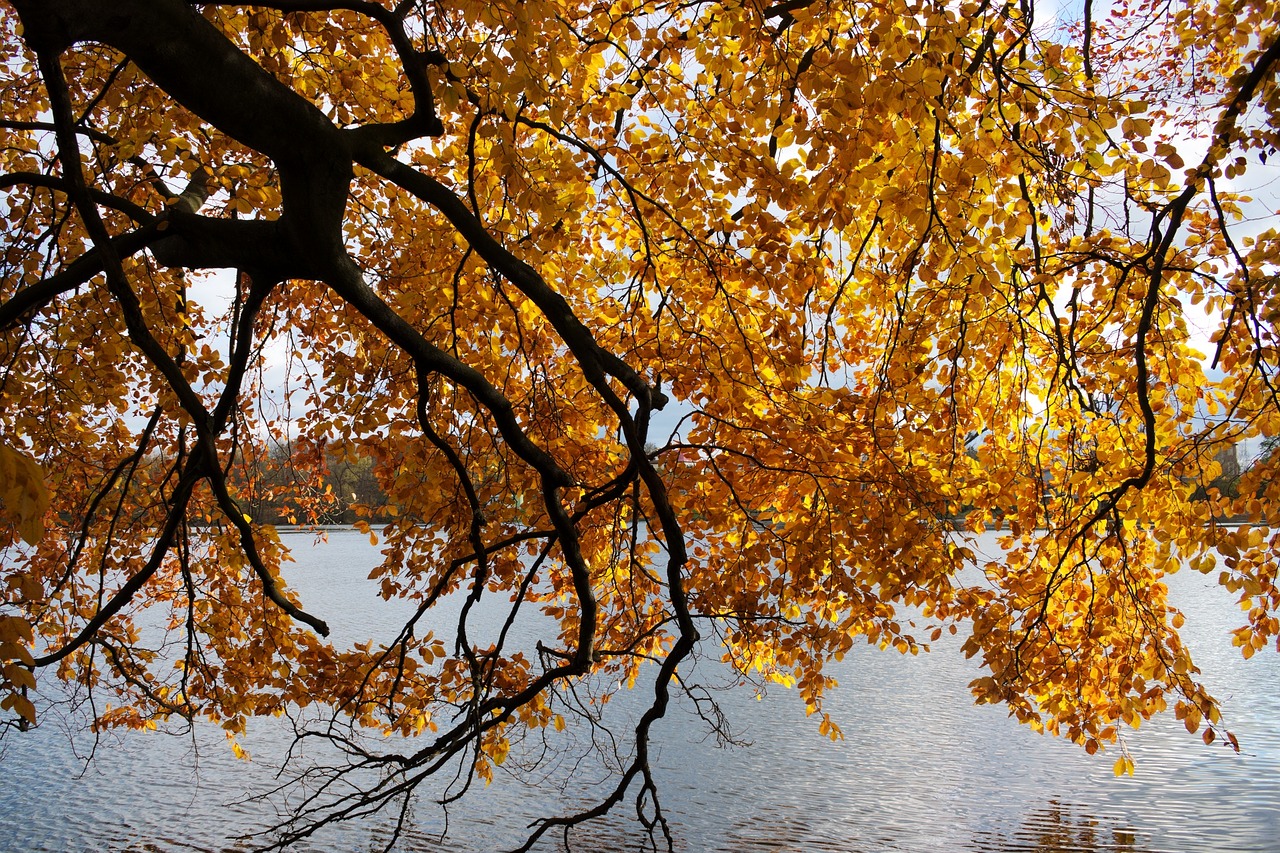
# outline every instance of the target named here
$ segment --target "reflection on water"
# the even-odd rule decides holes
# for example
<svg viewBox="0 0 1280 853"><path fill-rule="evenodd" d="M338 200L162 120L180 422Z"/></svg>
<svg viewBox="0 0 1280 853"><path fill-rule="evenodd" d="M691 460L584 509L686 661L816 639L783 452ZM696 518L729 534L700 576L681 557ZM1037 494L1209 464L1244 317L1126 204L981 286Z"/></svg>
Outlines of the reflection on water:
<svg viewBox="0 0 1280 853"><path fill-rule="evenodd" d="M679 849L694 851L823 851L843 853L986 851L1040 853L1182 853L1186 851L1280 851L1280 656L1265 653L1243 662L1226 632L1242 619L1228 596L1200 574L1182 573L1170 583L1188 618L1183 632L1244 751L1204 746L1170 716L1126 736L1139 770L1134 778L1111 776L1112 755L1090 759L1077 747L1020 728L995 706L974 707L966 687L975 670L951 637L917 659L860 647L832 670L842 686L830 696L828 708L842 724L847 740L836 745L819 736L794 694L778 688L758 702L749 691L722 693L721 700L737 734L751 747L718 749L686 701L656 728L655 770ZM131 735L103 740L95 763L86 770L51 717L37 731L4 739L0 759L0 851L245 851L235 836L269 824L277 814L245 794L269 788L287 740L281 721L258 721L251 732L252 763L234 760L218 730L202 726L183 736ZM566 812L600 793L607 781L596 771L561 790L532 777L498 773L493 785L443 812L425 796L415 807L412 824L397 850L492 851L519 844L528 822L543 814ZM333 532L328 543L313 550L307 534L290 535L299 561L289 575L311 609L329 619L338 641L390 638L398 612L388 613L364 579L379 554L357 533ZM575 831L574 850L644 850L647 840L623 809L620 815ZM390 833L377 821L334 828L295 851L380 850ZM714 684L725 677L717 665L704 662L681 673L688 682ZM623 696L619 711L642 699Z"/></svg>
<svg viewBox="0 0 1280 853"><path fill-rule="evenodd" d="M1101 821L1087 815L1078 807L1052 802L1046 807L1026 815L1020 828L1007 835L991 832L976 833L969 847L976 850L1025 851L1029 853L1144 853L1152 849L1138 842L1138 833L1132 829Z"/></svg>

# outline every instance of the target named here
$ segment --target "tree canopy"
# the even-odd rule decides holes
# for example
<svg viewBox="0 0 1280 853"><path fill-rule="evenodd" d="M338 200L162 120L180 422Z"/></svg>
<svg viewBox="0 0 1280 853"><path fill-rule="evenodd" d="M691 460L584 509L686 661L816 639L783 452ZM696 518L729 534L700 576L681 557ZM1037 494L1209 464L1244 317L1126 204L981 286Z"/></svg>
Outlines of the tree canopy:
<svg viewBox="0 0 1280 853"><path fill-rule="evenodd" d="M634 685L648 692L613 784L582 814L548 814L529 839L634 800L652 832L665 826L649 764L650 729L666 711L691 655L721 656L746 677L794 686L824 735L841 735L823 709L824 665L863 641L913 654L949 631L984 668L973 695L1094 752L1167 707L1195 734L1233 741L1184 644L1162 577L1183 565L1216 575L1243 603L1236 643L1247 657L1277 638L1278 459L1263 458L1229 495L1212 488L1222 446L1280 435L1280 238L1246 191L1280 143L1280 5L1262 0L1033 4L1032 0L400 0L4 0L0 5L0 498L0 702L16 727L39 722L42 683L62 681L110 700L93 706L93 726L147 728L168 720L211 720L239 738L250 718L305 704L331 712L349 764L328 771L347 782L280 827L280 844L365 807L397 808L432 773L487 778L525 732L555 743L575 684ZM382 645L334 648L324 618L286 587L277 532L246 515L281 444L302 481L336 460L371 460L384 560L374 573L385 598L410 601L414 615ZM532 652L475 626L478 607L546 614L559 628ZM978 558L969 537L998 524L1007 530L1001 559Z"/></svg>

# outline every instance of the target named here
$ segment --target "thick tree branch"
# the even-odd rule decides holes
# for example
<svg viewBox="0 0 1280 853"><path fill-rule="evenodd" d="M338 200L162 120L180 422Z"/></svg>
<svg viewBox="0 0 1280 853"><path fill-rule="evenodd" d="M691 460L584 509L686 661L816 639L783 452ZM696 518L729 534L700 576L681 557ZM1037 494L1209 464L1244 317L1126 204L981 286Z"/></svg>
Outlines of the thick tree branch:
<svg viewBox="0 0 1280 853"><path fill-rule="evenodd" d="M106 254L101 247L95 246L51 276L21 288L7 300L0 304L0 332L12 328L46 307L61 295L72 291L86 284L106 269ZM164 236L159 227L160 219L141 228L111 239L112 250L118 257L128 257L148 247Z"/></svg>
<svg viewBox="0 0 1280 853"><path fill-rule="evenodd" d="M148 224L154 221L156 217L142 207L122 197L94 188L88 188L89 197L97 204L121 211L140 224ZM26 185L46 188L69 194L71 189L64 180L38 173L28 172L12 172L0 176L0 190Z"/></svg>

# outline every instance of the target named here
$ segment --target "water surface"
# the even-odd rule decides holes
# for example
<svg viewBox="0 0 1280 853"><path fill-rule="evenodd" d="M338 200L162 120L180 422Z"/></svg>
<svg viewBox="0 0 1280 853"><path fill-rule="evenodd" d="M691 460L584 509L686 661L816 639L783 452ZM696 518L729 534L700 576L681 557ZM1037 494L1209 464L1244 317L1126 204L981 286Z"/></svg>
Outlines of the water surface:
<svg viewBox="0 0 1280 853"><path fill-rule="evenodd" d="M930 654L910 657L861 646L831 669L842 685L829 696L828 709L842 725L847 740L834 744L819 735L795 694L777 687L757 701L750 689L719 695L737 737L751 746L720 748L686 701L657 726L655 766L679 850L748 853L763 851L996 851L1000 853L1182 853L1186 851L1280 851L1280 657L1268 650L1245 662L1231 645L1229 630L1242 622L1240 610L1212 580L1188 570L1170 579L1175 598L1188 614L1184 636L1243 748L1239 756L1221 745L1205 746L1170 715L1125 736L1139 770L1134 778L1111 775L1115 753L1089 758L1079 748L1019 727L998 707L973 705L966 686L977 669L959 653L959 639L945 637ZM268 805L245 797L270 787L289 735L281 720L257 721L247 743L255 758L247 764L232 757L220 730L205 725L181 736L134 733L103 738L92 763L84 762L85 738L70 741L53 719L36 731L4 738L0 769L0 851L243 851L253 847L238 836L269 824L275 815ZM444 812L425 797L397 850L485 851L508 848L522 841L525 824L541 815L563 812L606 790L610 780L595 770L563 790L543 784L539 775L517 776L501 771L492 785ZM329 621L337 641L391 638L405 611L377 600L365 576L380 556L363 535L331 530L326 543L313 546L310 533L285 534L299 562L288 573L310 610ZM328 830L295 850L381 850L389 838L386 821L367 821ZM574 850L643 849L645 838L623 808L618 816L576 832ZM683 675L711 685L725 680L717 665L705 663ZM624 697L621 713L646 698Z"/></svg>

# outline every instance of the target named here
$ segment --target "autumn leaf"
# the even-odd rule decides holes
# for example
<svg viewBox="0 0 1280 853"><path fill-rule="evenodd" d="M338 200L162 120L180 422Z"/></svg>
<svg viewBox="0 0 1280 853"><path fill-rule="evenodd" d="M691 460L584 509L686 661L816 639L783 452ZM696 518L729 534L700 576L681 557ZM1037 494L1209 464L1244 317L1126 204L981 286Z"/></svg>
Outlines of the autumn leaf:
<svg viewBox="0 0 1280 853"><path fill-rule="evenodd" d="M30 545L37 545L44 533L44 516L50 504L50 497L40 466L28 456L4 443L0 443L0 517L14 525L22 539Z"/></svg>

